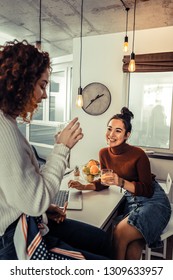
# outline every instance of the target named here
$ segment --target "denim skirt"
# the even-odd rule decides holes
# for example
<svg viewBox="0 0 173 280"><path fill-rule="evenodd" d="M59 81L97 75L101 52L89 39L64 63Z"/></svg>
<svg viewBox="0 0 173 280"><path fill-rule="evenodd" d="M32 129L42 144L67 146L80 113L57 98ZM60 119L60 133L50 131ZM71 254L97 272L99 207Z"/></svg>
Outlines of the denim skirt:
<svg viewBox="0 0 173 280"><path fill-rule="evenodd" d="M171 214L171 206L167 196L164 191L158 183L157 181L153 181L154 195L150 198L139 196L134 196L127 191L125 193L126 200L125 209L125 213L124 211L125 216L128 216L128 223L136 228L140 231L144 238L147 244L151 248L157 248L162 246L163 244L160 239L160 236L169 221Z"/></svg>

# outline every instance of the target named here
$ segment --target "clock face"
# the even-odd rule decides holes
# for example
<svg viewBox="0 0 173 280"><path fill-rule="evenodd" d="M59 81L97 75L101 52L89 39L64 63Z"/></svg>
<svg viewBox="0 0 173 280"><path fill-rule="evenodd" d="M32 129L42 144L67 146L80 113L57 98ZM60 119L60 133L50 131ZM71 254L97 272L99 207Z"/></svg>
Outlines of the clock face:
<svg viewBox="0 0 173 280"><path fill-rule="evenodd" d="M100 83L99 83L93 82L95 83L91 83L84 88L82 92L83 101L83 105L82 109L87 113L91 115L100 115L104 113L109 107L111 102L111 96L110 92L106 86Z"/></svg>

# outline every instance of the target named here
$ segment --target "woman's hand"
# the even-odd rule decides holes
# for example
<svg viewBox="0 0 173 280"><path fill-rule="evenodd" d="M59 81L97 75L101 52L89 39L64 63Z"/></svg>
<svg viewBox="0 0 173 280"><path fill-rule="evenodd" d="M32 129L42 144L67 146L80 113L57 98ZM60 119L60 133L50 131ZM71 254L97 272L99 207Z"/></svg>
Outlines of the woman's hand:
<svg viewBox="0 0 173 280"><path fill-rule="evenodd" d="M82 128L81 130L80 125L79 121L78 123L78 118L74 118L61 132L58 132L55 136L55 140L57 144L63 143L64 145L71 149L79 140L83 138Z"/></svg>
<svg viewBox="0 0 173 280"><path fill-rule="evenodd" d="M107 186L114 185L121 186L122 184L122 180L124 180L115 173L108 173L110 174L105 174L101 176L101 183L104 185L109 185Z"/></svg>
<svg viewBox="0 0 173 280"><path fill-rule="evenodd" d="M114 184L118 186L121 186L122 184L123 179L116 174L117 173L113 173L114 175Z"/></svg>
<svg viewBox="0 0 173 280"><path fill-rule="evenodd" d="M87 185L83 184L82 184L78 181L70 180L68 183L68 187L70 188L74 188L80 190L94 190L96 189L94 184L93 183L85 184Z"/></svg>
<svg viewBox="0 0 173 280"><path fill-rule="evenodd" d="M81 184L79 181L70 180L68 183L68 187L70 188L74 188L80 190L84 190L86 185Z"/></svg>
<svg viewBox="0 0 173 280"><path fill-rule="evenodd" d="M65 203L63 208L61 208L54 204L51 204L46 213L48 218L55 221L55 222L59 223L64 221L66 217L66 211L68 203L67 202Z"/></svg>

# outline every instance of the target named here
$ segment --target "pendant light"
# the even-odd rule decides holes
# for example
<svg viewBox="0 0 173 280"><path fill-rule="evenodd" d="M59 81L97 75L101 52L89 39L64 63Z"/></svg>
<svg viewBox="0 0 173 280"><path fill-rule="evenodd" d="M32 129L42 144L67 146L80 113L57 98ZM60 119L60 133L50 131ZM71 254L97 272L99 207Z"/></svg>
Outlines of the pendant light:
<svg viewBox="0 0 173 280"><path fill-rule="evenodd" d="M81 12L80 29L81 27L80 32L80 60L79 75L79 84L78 93L76 101L76 106L80 108L83 106L83 100L82 93L81 80L82 64L82 37L83 33L82 35L83 19L83 1L85 0L81 0Z"/></svg>
<svg viewBox="0 0 173 280"><path fill-rule="evenodd" d="M123 51L126 52L128 51L128 38L127 34L128 28L128 13L130 9L130 8L127 7L125 8L126 12L126 34L124 38L124 40Z"/></svg>
<svg viewBox="0 0 173 280"><path fill-rule="evenodd" d="M40 0L39 11L39 40L37 40L35 45L37 49L38 48L40 51L41 49L41 6L42 8L41 1L43 0Z"/></svg>
<svg viewBox="0 0 173 280"><path fill-rule="evenodd" d="M134 5L134 13L133 28L133 34L132 47L132 51L130 57L130 62L128 68L129 72L134 72L136 70L135 59L134 47L135 35L135 28L136 12L136 4L137 0L135 0Z"/></svg>

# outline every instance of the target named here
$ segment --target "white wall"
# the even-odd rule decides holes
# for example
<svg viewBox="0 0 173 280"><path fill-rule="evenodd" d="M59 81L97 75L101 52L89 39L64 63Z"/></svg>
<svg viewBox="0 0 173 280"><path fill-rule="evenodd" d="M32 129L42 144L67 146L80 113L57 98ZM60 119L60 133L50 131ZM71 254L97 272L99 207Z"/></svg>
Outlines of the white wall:
<svg viewBox="0 0 173 280"><path fill-rule="evenodd" d="M123 86L124 84L124 75L122 71L122 59L124 54L122 50L122 47L124 39L124 33L120 33L116 34L102 35L83 38L83 49L82 72L82 87L83 87L92 82L99 82L105 84L110 90L112 97L112 101L108 110L103 114L99 116L91 116L85 113L82 109L78 109L75 104L79 85L79 39L74 39L73 46L73 87L72 110L72 118L78 116L84 133L84 137L73 149L71 153L71 166L83 164L92 158L98 159L98 151L106 145L105 136L107 120L114 114L119 113L120 109L125 105L124 100ZM173 51L173 27L165 27L167 28L162 28L138 31L136 31L135 40L135 54L162 52ZM173 177L173 165L172 161L164 161L164 169L162 173L162 164L159 160L159 164L152 159L152 167L161 180L165 178L165 173L169 170ZM129 45L131 48L132 33L129 31ZM130 55L131 50L129 52Z"/></svg>

